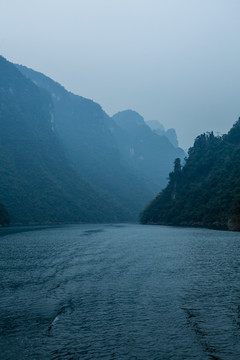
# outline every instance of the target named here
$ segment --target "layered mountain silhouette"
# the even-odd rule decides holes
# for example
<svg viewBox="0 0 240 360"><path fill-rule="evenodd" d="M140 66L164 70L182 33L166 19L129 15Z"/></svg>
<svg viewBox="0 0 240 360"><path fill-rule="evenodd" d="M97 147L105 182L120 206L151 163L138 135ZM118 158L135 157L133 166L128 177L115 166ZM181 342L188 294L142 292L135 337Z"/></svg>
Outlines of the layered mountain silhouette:
<svg viewBox="0 0 240 360"><path fill-rule="evenodd" d="M0 200L8 210L13 224L34 224L84 222L117 222L137 220L138 213L152 197L156 189L165 185L167 174L171 169L174 159L178 156L184 156L184 152L173 147L166 138L159 137L145 125L144 130L148 135L135 134L119 123L118 115L111 118L93 101L73 94L46 76L23 66L15 65L0 56L0 122L2 131L0 137ZM147 139L150 135L156 143L152 148L152 158L147 151ZM155 174L152 170L154 162L159 169ZM161 148L164 153L160 156Z"/></svg>
<svg viewBox="0 0 240 360"><path fill-rule="evenodd" d="M7 208L13 224L39 223L84 222L94 222L127 220L129 216L126 209L122 208L120 204L114 202L109 195L96 188L80 177L67 158L56 132L53 120L54 105L50 96L45 90L41 89L28 79L12 64L0 56L0 76L1 80L0 95L0 122L1 126L0 141L0 194L1 200Z"/></svg>
<svg viewBox="0 0 240 360"><path fill-rule="evenodd" d="M175 129L172 128L165 130L163 125L157 120L150 120L146 122L154 132L160 136L164 136L167 137L174 147L178 147L178 142L177 135Z"/></svg>
<svg viewBox="0 0 240 360"><path fill-rule="evenodd" d="M182 149L174 147L167 137L163 136L160 136L150 129L148 125L144 121L143 117L136 112L131 110L128 110L117 113L112 117L116 123L123 131L124 136L117 138L117 140L122 157L127 164L148 181L147 182L155 194L159 191L159 187L162 188L167 183L167 175L172 169L175 158L179 157L183 159L185 155L184 151Z"/></svg>
<svg viewBox="0 0 240 360"><path fill-rule="evenodd" d="M178 156L184 157L184 152L180 149L175 149L166 139L158 137L145 125L144 130L148 135L153 137L158 145L155 149L152 145L152 154L139 166L133 163L132 149L136 147L136 151L140 151L139 146L143 139L137 139L138 135L130 132L117 122L117 116L109 117L102 109L99 104L67 91L59 84L42 74L22 66L18 66L19 70L39 87L47 91L51 96L54 107L52 120L60 140L63 145L67 155L74 167L84 178L105 191L131 213L134 218L138 217L139 209L143 208L157 190L165 185L167 176L173 165L174 159ZM155 167L160 169L152 173L149 172L149 167ZM160 172L161 176L154 176ZM144 143L142 148L147 147Z"/></svg>

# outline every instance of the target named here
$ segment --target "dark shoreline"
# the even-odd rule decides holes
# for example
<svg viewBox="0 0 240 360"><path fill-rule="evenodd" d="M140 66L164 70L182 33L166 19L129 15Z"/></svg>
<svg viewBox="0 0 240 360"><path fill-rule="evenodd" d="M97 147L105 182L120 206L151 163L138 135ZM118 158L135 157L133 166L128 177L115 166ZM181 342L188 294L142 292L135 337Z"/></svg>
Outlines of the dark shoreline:
<svg viewBox="0 0 240 360"><path fill-rule="evenodd" d="M207 224L199 222L192 222L172 223L163 222L159 223L153 223L147 222L149 223L140 223L143 225L157 225L168 226L179 227L198 228L203 228L213 230L226 231L230 231L239 232L239 230L235 230L235 229L230 227L225 223L207 223Z"/></svg>
<svg viewBox="0 0 240 360"><path fill-rule="evenodd" d="M16 225L8 226L0 228L0 237L2 237L11 234L26 232L33 231L43 230L48 229L53 227L57 227L58 228L63 226L65 226L60 224L58 225L55 224L51 225Z"/></svg>
<svg viewBox="0 0 240 360"><path fill-rule="evenodd" d="M171 223L162 222L160 223L131 223L121 223L108 223L108 225L116 225L133 224L146 225L159 226L157 225L164 226L176 227L185 228L183 227L190 228L201 228L213 230L239 232L239 230L235 230L230 227L225 223L207 223L207 224L199 222L193 222ZM7 235L12 234L25 232L43 230L47 230L53 228L59 228L71 225L87 225L91 223L62 223L56 224L52 224L43 224L13 225L5 226L0 228L0 238ZM106 225L106 223L93 223L96 225Z"/></svg>

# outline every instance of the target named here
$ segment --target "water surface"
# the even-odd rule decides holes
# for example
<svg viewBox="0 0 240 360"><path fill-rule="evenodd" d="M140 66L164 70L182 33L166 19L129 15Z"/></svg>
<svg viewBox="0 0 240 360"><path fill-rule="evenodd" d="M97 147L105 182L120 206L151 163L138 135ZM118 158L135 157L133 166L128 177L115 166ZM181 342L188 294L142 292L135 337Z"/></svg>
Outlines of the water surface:
<svg viewBox="0 0 240 360"><path fill-rule="evenodd" d="M133 359L162 360L209 359L236 360L240 358L240 234L202 229L179 228L159 226L127 225L72 225L74 226L51 227L6 231L2 229L0 240L0 358L4 360L49 359L53 360L72 359Z"/></svg>

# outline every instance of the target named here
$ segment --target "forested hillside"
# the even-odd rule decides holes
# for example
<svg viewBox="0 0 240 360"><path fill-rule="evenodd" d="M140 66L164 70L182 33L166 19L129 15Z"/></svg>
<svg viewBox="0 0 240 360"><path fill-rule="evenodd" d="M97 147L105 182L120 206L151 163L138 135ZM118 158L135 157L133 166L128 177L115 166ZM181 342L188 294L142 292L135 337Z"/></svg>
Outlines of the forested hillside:
<svg viewBox="0 0 240 360"><path fill-rule="evenodd" d="M130 213L129 220L138 219L139 212L151 199L158 189L166 185L168 172L172 170L173 160L178 156L183 158L185 154L181 149L177 149L164 137L157 136L144 122L142 117L133 111L124 111L111 118L104 112L100 105L91 100L73 94L51 79L40 73L22 66L17 65L19 70L41 88L45 89L51 96L53 104L52 118L56 131L68 157L79 174L92 183L106 192ZM142 120L142 127L137 126L134 115Z"/></svg>
<svg viewBox="0 0 240 360"><path fill-rule="evenodd" d="M167 187L158 194L155 198L146 208L141 215L141 223L146 224L160 224L202 226L216 228L236 230L240 230L240 120L238 120L227 134L222 136L216 136L212 133L203 134L197 137L193 147L189 149L189 153L185 163L182 167L179 159L175 160L174 171L169 174L169 181Z"/></svg>
<svg viewBox="0 0 240 360"><path fill-rule="evenodd" d="M46 91L39 88L20 73L13 64L0 57L0 124L1 128L0 137L0 201L6 206L13 224L80 222L126 221L129 217L127 210L104 193L81 178L70 164L66 157L62 146L57 136L53 118L53 105L51 97Z"/></svg>

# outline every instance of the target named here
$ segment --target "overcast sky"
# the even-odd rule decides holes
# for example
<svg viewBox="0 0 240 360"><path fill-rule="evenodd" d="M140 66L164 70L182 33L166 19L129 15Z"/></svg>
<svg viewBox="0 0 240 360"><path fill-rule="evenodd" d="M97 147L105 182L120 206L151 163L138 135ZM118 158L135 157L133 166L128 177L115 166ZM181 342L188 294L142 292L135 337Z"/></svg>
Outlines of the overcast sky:
<svg viewBox="0 0 240 360"><path fill-rule="evenodd" d="M44 73L60 83L70 91L98 102L109 115L125 109L133 109L140 113L146 120L157 119L167 128L172 127L176 129L181 147L187 148L191 146L195 137L204 131L227 132L240 115L240 0L0 0L0 53L10 61L22 64Z"/></svg>

